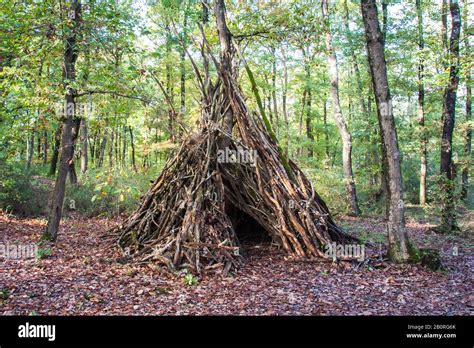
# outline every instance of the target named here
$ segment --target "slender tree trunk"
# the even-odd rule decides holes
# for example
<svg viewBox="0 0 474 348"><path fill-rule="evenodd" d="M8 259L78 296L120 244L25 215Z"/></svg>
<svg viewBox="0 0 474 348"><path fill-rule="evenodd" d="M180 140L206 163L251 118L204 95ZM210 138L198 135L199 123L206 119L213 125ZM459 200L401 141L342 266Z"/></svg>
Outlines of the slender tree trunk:
<svg viewBox="0 0 474 348"><path fill-rule="evenodd" d="M389 247L388 254L390 259L395 262L408 262L412 250L405 227L400 155L391 99L388 82L383 40L379 25L375 0L361 0L361 10L365 29L368 57L372 80L377 106L377 111L381 136L383 160L385 164L387 202L386 207Z"/></svg>
<svg viewBox="0 0 474 348"><path fill-rule="evenodd" d="M388 0L382 0L382 15L383 25L382 32L383 40L383 44L384 50L387 41L388 23ZM381 193L380 197L383 198L387 193L387 185L388 185L386 181L388 177L386 173L385 172L387 169L385 165L385 162L382 163L381 174ZM382 156L383 158L383 153Z"/></svg>
<svg viewBox="0 0 474 348"><path fill-rule="evenodd" d="M272 91L273 107L273 111L275 118L275 132L278 137L279 134L279 118L277 105L276 82L276 74L277 76L276 67L276 56L275 47L273 46L271 47L272 61Z"/></svg>
<svg viewBox="0 0 474 348"><path fill-rule="evenodd" d="M56 171L59 155L59 150L61 143L61 141L62 127L60 126L59 125L55 132L54 137L54 147L50 165L49 176L54 176L56 175Z"/></svg>
<svg viewBox="0 0 474 348"><path fill-rule="evenodd" d="M308 157L313 157L313 153L314 137L312 129L312 103L311 80L311 68L310 63L311 63L310 59L309 54L308 55L303 47L302 51L305 63L304 62L305 76L306 79L305 84L305 98L306 104L304 104L304 108L306 117L305 121L306 125L306 134L309 141L308 148Z"/></svg>
<svg viewBox="0 0 474 348"><path fill-rule="evenodd" d="M465 79L466 83L466 92L465 115L467 127L464 138L465 143L464 146L464 153L465 161L462 172L461 199L467 199L469 186L469 171L471 160L472 126L471 128L470 122L472 114L472 87L471 89L472 82L469 64L467 64L466 75ZM472 65L472 60L471 49L469 43L468 22L468 1L464 0L463 5L463 32L465 48L465 56Z"/></svg>
<svg viewBox="0 0 474 348"><path fill-rule="evenodd" d="M269 118L271 124L273 128L275 127L274 122L272 109L271 104L271 93L270 88L265 88L263 92L263 107L266 114ZM266 86L270 86L270 82L269 82L267 74L264 74L264 78L265 84Z"/></svg>
<svg viewBox="0 0 474 348"><path fill-rule="evenodd" d="M326 160L329 160L330 156L329 147L329 136L327 120L327 101L326 94L323 103L323 122L324 126L325 146L325 150Z"/></svg>
<svg viewBox="0 0 474 348"><path fill-rule="evenodd" d="M108 154L109 160L109 168L111 168L112 170L113 164L113 154L114 140L114 130L112 129L110 136L109 150Z"/></svg>
<svg viewBox="0 0 474 348"><path fill-rule="evenodd" d="M355 47L351 36L351 32L349 26L349 12L347 4L347 0L344 0L344 8L345 12L344 13L343 20L345 28L346 35L349 45L350 54L355 73L357 90L359 99L360 109L364 117L368 117L367 107L364 99L364 95L362 81L360 71L355 52Z"/></svg>
<svg viewBox="0 0 474 348"><path fill-rule="evenodd" d="M385 45L387 33L388 25L388 0L382 0L382 15L383 21L382 34L384 45Z"/></svg>
<svg viewBox="0 0 474 348"><path fill-rule="evenodd" d="M314 153L313 148L314 141L314 137L312 129L312 95L311 90L309 87L307 91L306 104L306 120L305 118L306 126L306 133L308 140L309 138L308 153L308 157L312 158Z"/></svg>
<svg viewBox="0 0 474 348"><path fill-rule="evenodd" d="M115 132L115 139L116 139L114 143L114 154L116 163L118 164L120 160L119 154L120 142L120 134L119 127L120 126L116 125Z"/></svg>
<svg viewBox="0 0 474 348"><path fill-rule="evenodd" d="M48 140L48 131L45 129L43 132L43 164L47 165L48 155L48 149L49 145Z"/></svg>
<svg viewBox="0 0 474 348"><path fill-rule="evenodd" d="M41 136L42 138L41 133L42 132L38 132L37 135L37 140L36 144L37 148L36 154L37 152L37 159L40 160L42 159L42 155ZM37 114L38 116L39 119L39 109Z"/></svg>
<svg viewBox="0 0 474 348"><path fill-rule="evenodd" d="M180 82L180 121L183 121L185 116L186 110L186 79L185 58L185 52L183 47L181 54L181 61L180 65L181 65L180 69L181 73ZM181 133L181 129L182 128L178 127L178 134L180 137Z"/></svg>
<svg viewBox="0 0 474 348"><path fill-rule="evenodd" d="M426 205L427 189L426 183L427 181L427 139L425 125L425 118L424 101L425 97L424 80L424 55L423 51L424 49L423 26L422 4L422 0L416 0L416 5L418 24L417 22L418 30L418 42L419 52L418 75L418 122L420 127L421 139L421 151L420 186L419 197L420 205Z"/></svg>
<svg viewBox="0 0 474 348"><path fill-rule="evenodd" d="M282 50L283 62L282 60L284 70L283 77L282 101L282 106L285 125L285 156L288 157L289 137L290 137L289 130L289 120L287 108L287 104L288 82L288 76L287 57L284 48L280 49Z"/></svg>
<svg viewBox="0 0 474 348"><path fill-rule="evenodd" d="M96 158L97 150L96 150L99 133L99 130L96 130L94 133L90 147L91 161L94 166L96 165Z"/></svg>
<svg viewBox="0 0 474 348"><path fill-rule="evenodd" d="M443 52L445 55L443 60L443 64L446 69L448 66L448 64L446 64L446 59L448 55L448 49L449 51L448 43L447 22L447 17L448 9L447 0L442 0L441 9L441 39L443 47Z"/></svg>
<svg viewBox="0 0 474 348"><path fill-rule="evenodd" d="M81 150L80 154L81 156L81 173L85 173L87 171L88 163L88 135L87 122L85 118L83 118L82 117L80 126L80 130Z"/></svg>
<svg viewBox="0 0 474 348"><path fill-rule="evenodd" d="M70 165L69 172L70 183L73 185L77 185L78 183L77 173L75 168L75 164L73 160Z"/></svg>
<svg viewBox="0 0 474 348"><path fill-rule="evenodd" d="M347 125L349 125L350 127L353 118L354 110L353 102L352 100L351 93L349 93L348 98L348 108ZM349 81L351 81L353 80L351 74L349 76Z"/></svg>
<svg viewBox="0 0 474 348"><path fill-rule="evenodd" d="M201 1L202 5L202 23L205 24L209 21L209 1L207 0L203 0Z"/></svg>
<svg viewBox="0 0 474 348"><path fill-rule="evenodd" d="M166 93L170 98L169 102L173 104L173 96L172 71L171 61L170 59L171 55L171 51L172 37L170 28L168 23L166 26L166 52L167 56L166 69ZM175 115L171 105L169 105L168 114L168 125L170 136L170 140L173 141L176 139L175 128Z"/></svg>
<svg viewBox="0 0 474 348"><path fill-rule="evenodd" d="M234 53L233 48L231 42L231 34L227 26L226 21L225 14L226 10L225 7L224 0L214 0L214 12L215 12L217 28L220 45L220 61L222 65L222 70L229 72L234 73L234 70L232 66L233 55ZM230 134L232 131L234 120L233 114L230 106L226 111L224 117L224 128L226 132ZM226 146L226 139L223 145ZM227 106L227 103L223 104Z"/></svg>
<svg viewBox="0 0 474 348"><path fill-rule="evenodd" d="M132 150L131 154L132 166L134 171L137 172L136 162L135 157L135 147L133 133L132 128L133 127L129 126L129 131L131 142L131 146Z"/></svg>
<svg viewBox="0 0 474 348"><path fill-rule="evenodd" d="M68 22L70 33L66 40L65 45L63 72L63 77L66 91L65 98L66 105L71 107L66 107L66 116L63 124L62 139L62 149L60 166L52 198L52 202L47 226L44 232L44 238L48 240L55 241L57 237L60 221L62 216L62 212L67 174L69 170L69 164L73 159L72 131L75 106L75 91L69 83L74 82L76 76L75 65L79 53L77 45L77 38L81 23L81 4L79 0L73 0L70 5L70 13L74 12L74 19Z"/></svg>
<svg viewBox="0 0 474 348"><path fill-rule="evenodd" d="M340 103L338 71L337 59L332 44L332 37L330 29L330 23L327 0L322 0L322 9L323 19L325 23L326 31L326 48L328 57L330 81L331 83L331 94L334 112L334 119L338 128L341 137L343 148L343 168L349 209L349 213L354 216L359 216L360 212L354 179L352 165L352 138L346 123L343 117Z"/></svg>
<svg viewBox="0 0 474 348"><path fill-rule="evenodd" d="M301 107L301 111L298 122L298 129L297 144L301 144L302 135L303 119L306 107L307 88L304 88L302 98ZM297 151L297 155L299 156L302 154L303 148L300 146Z"/></svg>
<svg viewBox="0 0 474 348"><path fill-rule="evenodd" d="M26 167L29 172L30 169L32 164L34 153L34 146L35 132L32 130L27 140L27 163Z"/></svg>
<svg viewBox="0 0 474 348"><path fill-rule="evenodd" d="M373 168L379 166L381 161L379 156L380 148L378 139L380 138L377 131L377 127L374 127L374 131L370 133L371 161ZM379 186L379 190L375 192L374 197L375 201L379 201L384 195L385 190L386 186L384 183L384 179L383 170L372 173L370 177L370 182L373 187ZM367 107L368 115L372 116L372 100L370 96L367 99ZM368 120L368 124L371 124L370 120Z"/></svg>
<svg viewBox="0 0 474 348"><path fill-rule="evenodd" d="M122 140L123 138L122 156L122 165L125 169L127 162L126 158L127 142L127 128L125 124L123 127L123 133Z"/></svg>
<svg viewBox="0 0 474 348"><path fill-rule="evenodd" d="M74 159L75 155L75 149L79 133L81 121L81 118L77 115L76 115L73 122L72 135L72 157L69 163L70 170L69 171L69 176L71 184L76 185L78 184L77 173L75 167L75 163Z"/></svg>
<svg viewBox="0 0 474 348"><path fill-rule="evenodd" d="M186 113L186 72L185 59L186 55L184 46L183 48L182 46L180 54L180 121L183 121ZM186 6L183 23L183 39L182 45L185 46L187 37L187 23L188 19L187 8L187 4ZM178 127L178 135L181 135L181 129L182 128Z"/></svg>
<svg viewBox="0 0 474 348"><path fill-rule="evenodd" d="M109 127L108 128L109 122L107 117L105 120L105 127L103 135L101 144L99 148L98 149L98 166L100 169L103 165L106 147L107 144Z"/></svg>
<svg viewBox="0 0 474 348"><path fill-rule="evenodd" d="M442 211L441 224L438 230L442 232L451 232L457 228L455 207L454 202L455 171L454 164L452 160L453 133L455 122L455 115L456 97L459 80L458 70L459 68L459 42L461 26L461 20L459 6L457 0L450 1L450 9L452 21L451 30L449 60L450 64L449 71L449 81L444 93L443 108L443 128L441 142L440 174L442 178L441 186L442 196Z"/></svg>

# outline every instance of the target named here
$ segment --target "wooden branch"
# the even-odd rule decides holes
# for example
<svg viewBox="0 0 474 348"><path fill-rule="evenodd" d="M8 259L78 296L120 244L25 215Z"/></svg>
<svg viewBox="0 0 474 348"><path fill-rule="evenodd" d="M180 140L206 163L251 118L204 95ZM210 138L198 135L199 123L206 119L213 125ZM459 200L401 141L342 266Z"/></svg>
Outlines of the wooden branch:
<svg viewBox="0 0 474 348"><path fill-rule="evenodd" d="M254 77L253 73L249 67L244 57L241 53L238 45L235 45L236 49L248 75L252 88L259 110L264 122L266 128L270 136L274 142L277 146L278 152L283 165L288 176L293 182L296 182L294 175L289 165L289 162L280 146L278 145L278 141L274 132L272 128L271 124L266 115L256 83Z"/></svg>

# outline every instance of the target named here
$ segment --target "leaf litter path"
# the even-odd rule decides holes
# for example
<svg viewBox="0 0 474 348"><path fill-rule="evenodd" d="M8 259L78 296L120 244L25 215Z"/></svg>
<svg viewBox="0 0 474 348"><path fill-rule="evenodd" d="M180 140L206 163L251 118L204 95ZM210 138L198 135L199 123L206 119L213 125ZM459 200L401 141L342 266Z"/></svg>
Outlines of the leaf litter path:
<svg viewBox="0 0 474 348"><path fill-rule="evenodd" d="M196 285L185 285L182 279L169 276L153 265L120 264L120 252L103 237L106 230L118 222L104 218L86 218L79 215L71 215L63 222L57 244L52 250L52 255L39 260L32 259L20 261L0 259L0 314L5 315L274 315L468 315L474 312L472 271L474 267L474 253L471 245L460 237L446 238L426 231L428 224L408 223L410 235L417 245L440 248L443 261L448 270L435 273L418 265L395 265L384 262L374 262L369 265L342 263L287 261L283 253L269 246L255 247L248 250L243 267L232 277L205 277ZM45 223L44 219L21 219L0 215L0 243L37 243ZM342 218L344 227L358 236L384 233L384 225L382 220ZM458 256L453 255L453 246L458 246Z"/></svg>

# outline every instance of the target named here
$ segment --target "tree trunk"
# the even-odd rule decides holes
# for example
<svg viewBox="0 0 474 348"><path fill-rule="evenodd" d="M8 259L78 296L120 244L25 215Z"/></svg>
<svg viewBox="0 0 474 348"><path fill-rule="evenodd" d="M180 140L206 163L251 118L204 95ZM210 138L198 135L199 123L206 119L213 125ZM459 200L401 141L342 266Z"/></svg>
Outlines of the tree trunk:
<svg viewBox="0 0 474 348"><path fill-rule="evenodd" d="M187 12L188 8L188 4L187 2L185 9L183 24L183 34L182 43L183 47L181 48L180 57L180 121L184 121L186 110L186 75L185 56L186 58L185 50L186 40L187 26L188 16ZM178 131L178 135L181 136L181 129L179 126Z"/></svg>
<svg viewBox="0 0 474 348"><path fill-rule="evenodd" d="M122 157L122 167L124 168L126 167L127 159L126 161L127 139L127 128L125 124L123 127L123 133L122 140L123 138Z"/></svg>
<svg viewBox="0 0 474 348"><path fill-rule="evenodd" d="M81 173L85 173L87 171L88 161L88 134L87 123L85 118L82 118L81 121L80 127L80 131L81 137L80 135L81 145Z"/></svg>
<svg viewBox="0 0 474 348"><path fill-rule="evenodd" d="M272 62L272 89L273 109L273 113L275 117L275 132L278 137L279 134L279 118L277 105L276 88L276 74L277 76L276 67L276 58L275 47L271 46Z"/></svg>
<svg viewBox="0 0 474 348"><path fill-rule="evenodd" d="M109 150L108 154L109 160L109 168L111 168L112 170L113 164L113 154L114 140L114 130L112 129L110 136Z"/></svg>
<svg viewBox="0 0 474 348"><path fill-rule="evenodd" d="M472 113L472 91L471 87L472 81L469 66L466 70L466 75L465 79L466 83L466 91L465 114L467 127L464 138L465 143L464 146L464 153L465 161L462 172L461 199L467 199L469 184L469 170L471 162L471 152L472 132L472 128L470 124ZM465 56L467 60L472 62L471 52L469 43L468 22L468 5L467 0L464 0L463 5L463 27L465 50Z"/></svg>
<svg viewBox="0 0 474 348"><path fill-rule="evenodd" d="M311 90L309 87L307 91L306 106L306 120L305 118L306 126L306 133L308 140L309 138L308 153L308 157L312 158L314 153L313 149L314 141L314 137L312 129L312 95Z"/></svg>
<svg viewBox="0 0 474 348"><path fill-rule="evenodd" d="M418 24L417 22L418 30L418 42L419 52L418 75L418 122L420 127L421 139L421 149L420 160L421 164L420 175L420 186L419 197L420 205L426 205L427 188L426 184L427 178L427 139L425 125L425 121L424 100L425 96L424 83L424 61L423 52L424 48L423 27L422 4L422 0L416 0L416 5Z"/></svg>
<svg viewBox="0 0 474 348"><path fill-rule="evenodd" d="M231 34L228 28L226 23L225 12L226 11L225 7L224 0L215 0L214 5L214 12L215 12L217 28L220 45L220 59L223 66L223 70L233 75L235 72L232 66L233 54L233 47L231 43ZM233 114L231 108L227 108L224 117L224 128L226 132L230 134L232 131L234 120ZM227 140L225 140L223 145L227 147ZM226 105L229 103L223 103Z"/></svg>
<svg viewBox="0 0 474 348"><path fill-rule="evenodd" d="M284 69L283 81L282 98L282 105L283 113L285 124L285 133L286 131L285 138L286 136L285 143L285 156L288 157L289 137L290 137L289 128L289 120L287 108L287 104L288 82L288 76L287 57L284 48L280 49L282 50L283 61L282 61Z"/></svg>
<svg viewBox="0 0 474 348"><path fill-rule="evenodd" d="M343 20L345 27L346 36L348 41L351 58L356 78L356 82L357 90L359 98L360 109L364 117L368 117L367 107L364 99L364 95L362 81L359 66L357 61L357 57L356 57L354 44L351 35L351 31L349 27L349 13L347 4L347 0L344 0L344 7L345 13L343 17Z"/></svg>
<svg viewBox="0 0 474 348"><path fill-rule="evenodd" d="M92 140L92 141L90 144L90 148L91 160L92 164L96 165L97 153L97 149L96 151L98 139L100 132L100 130L96 130L94 133Z"/></svg>
<svg viewBox="0 0 474 348"><path fill-rule="evenodd" d="M328 161L330 157L329 146L329 137L327 119L327 103L326 94L323 103L323 120L324 128L325 146L325 150L326 160Z"/></svg>
<svg viewBox="0 0 474 348"><path fill-rule="evenodd" d="M120 135L119 126L117 125L115 129L115 135L114 150L114 154L116 163L118 164L120 160L119 154L120 142Z"/></svg>
<svg viewBox="0 0 474 348"><path fill-rule="evenodd" d="M55 132L54 137L54 145L53 154L51 160L50 169L48 175L51 176L55 176L56 172L57 164L59 156L59 150L61 143L61 141L62 127L60 126L59 125Z"/></svg>
<svg viewBox="0 0 474 348"><path fill-rule="evenodd" d="M304 108L306 117L305 121L306 125L306 134L309 141L308 148L308 157L313 157L313 153L314 137L312 129L312 103L311 80L311 68L310 63L311 63L310 59L309 54L308 55L303 47L302 51L304 59L305 79L306 77L305 86L305 98L306 104L304 104Z"/></svg>
<svg viewBox="0 0 474 348"><path fill-rule="evenodd" d="M131 126L129 126L129 131L131 142L131 146L132 150L131 154L132 166L134 171L137 172L136 162L135 157L135 147L133 133Z"/></svg>
<svg viewBox="0 0 474 348"><path fill-rule="evenodd" d="M299 116L298 125L298 129L297 144L301 144L302 135L303 119L306 107L306 102L307 88L304 88L302 97L301 106L301 112ZM303 150L302 146L299 146L297 150L297 155L299 156L301 155Z"/></svg>
<svg viewBox="0 0 474 348"><path fill-rule="evenodd" d="M457 0L450 1L450 9L452 21L451 30L449 59L450 63L449 72L449 80L444 93L443 108L443 128L441 142L441 150L440 167L442 200L442 211L441 224L438 230L442 232L451 232L457 229L455 207L454 203L455 169L452 160L453 133L455 122L455 115L456 97L459 80L458 72L459 66L459 41L461 26L461 22L459 6Z"/></svg>
<svg viewBox="0 0 474 348"><path fill-rule="evenodd" d="M32 164L34 153L34 145L35 133L32 129L31 133L27 139L27 163L26 167L29 172L30 169Z"/></svg>
<svg viewBox="0 0 474 348"><path fill-rule="evenodd" d="M444 57L443 62L444 67L447 68L446 59L448 52L449 49L448 44L447 23L447 13L448 11L447 0L442 0L441 9L441 41L442 41Z"/></svg>
<svg viewBox="0 0 474 348"><path fill-rule="evenodd" d="M180 121L183 121L185 116L186 110L186 83L185 85L186 79L185 58L185 52L183 47L181 54L180 73L181 74L180 81ZM181 129L182 128L178 127L178 134L180 137L181 133Z"/></svg>
<svg viewBox="0 0 474 348"><path fill-rule="evenodd" d="M63 77L66 91L65 98L66 106L71 106L66 108L66 116L63 124L62 141L62 149L60 166L52 198L52 202L47 226L44 232L44 238L48 240L55 241L57 237L60 221L62 216L62 212L67 174L69 170L69 165L73 158L72 130L75 107L75 91L71 86L76 77L75 64L79 53L77 45L77 38L81 23L81 4L79 0L73 0L70 5L70 13L74 12L74 19L68 22L70 33L66 40L65 45L63 72Z"/></svg>
<svg viewBox="0 0 474 348"><path fill-rule="evenodd" d="M108 118L106 118L105 121L105 127L103 135L101 144L99 148L98 149L98 166L100 169L103 165L103 164L105 153L107 143L108 133L108 124L109 126Z"/></svg>
<svg viewBox="0 0 474 348"><path fill-rule="evenodd" d="M38 132L37 135L37 140L36 144L37 148L36 154L37 152L37 159L40 160L42 159L42 148L41 143L42 137L41 132ZM39 119L39 109L37 115Z"/></svg>
<svg viewBox="0 0 474 348"><path fill-rule="evenodd" d="M267 101L268 113L270 121L271 124L274 129L274 121L272 108L271 103L272 105L271 98L271 93L268 93L267 98L266 96ZM268 79L267 82L266 80L267 84L268 84Z"/></svg>
<svg viewBox="0 0 474 348"><path fill-rule="evenodd" d="M49 145L48 140L48 131L45 129L43 132L43 164L47 165L48 155L48 149Z"/></svg>
<svg viewBox="0 0 474 348"><path fill-rule="evenodd" d="M322 0L322 9L323 19L325 23L326 31L326 47L328 56L330 83L331 81L331 94L334 112L334 119L338 128L341 137L343 148L343 152L342 156L343 160L343 167L349 210L350 215L359 216L360 212L354 179L352 165L352 139L346 123L343 117L340 103L338 71L337 59L332 44L332 37L330 27L330 23L327 0Z"/></svg>
<svg viewBox="0 0 474 348"><path fill-rule="evenodd" d="M209 21L209 12L208 5L209 7L208 1L209 0L202 0L202 23L205 24Z"/></svg>
<svg viewBox="0 0 474 348"><path fill-rule="evenodd" d="M382 13L383 23L382 34L384 45L385 46L387 32L388 26L388 0L382 0Z"/></svg>
<svg viewBox="0 0 474 348"><path fill-rule="evenodd" d="M387 197L386 204L387 226L389 244L388 257L395 262L406 262L410 259L411 247L405 227L400 154L388 82L384 49L383 37L379 25L375 0L361 0L361 10L364 23L369 63L377 107L381 137L383 161L385 162L386 190Z"/></svg>
<svg viewBox="0 0 474 348"><path fill-rule="evenodd" d="M171 41L172 39L171 34L171 30L168 23L166 26L166 52L167 56L166 67L166 93L169 97L169 103L173 104L173 93L172 74L171 59L170 61L171 53ZM173 141L176 139L175 134L175 115L173 109L171 105L169 105L168 112L168 125L170 137L170 140Z"/></svg>
<svg viewBox="0 0 474 348"><path fill-rule="evenodd" d="M72 157L69 163L70 170L69 171L69 176L71 184L76 185L78 184L77 173L75 167L75 163L74 159L75 155L75 148L80 129L81 119L78 115L76 115L73 122L72 135Z"/></svg>

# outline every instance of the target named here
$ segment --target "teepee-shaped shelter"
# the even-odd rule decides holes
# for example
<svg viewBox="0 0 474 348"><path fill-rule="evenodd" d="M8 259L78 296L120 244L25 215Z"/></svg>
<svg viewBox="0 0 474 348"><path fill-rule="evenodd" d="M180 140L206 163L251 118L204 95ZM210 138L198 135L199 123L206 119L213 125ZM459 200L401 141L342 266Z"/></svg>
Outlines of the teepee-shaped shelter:
<svg viewBox="0 0 474 348"><path fill-rule="evenodd" d="M346 243L352 239L335 224L327 207L303 173L293 162L287 160L278 146L268 123L263 121L261 116L249 110L237 81L232 57L235 50L226 25L222 0L215 0L215 11L221 47L221 53L219 61L210 55L218 72L218 79L212 83L208 73L202 76L193 62L202 94L202 114L198 131L183 142L179 148L168 160L159 176L145 195L138 209L115 229L120 247L128 249L137 259L159 262L173 269L185 267L199 273L204 271L217 270L226 272L239 266L241 258L240 244L237 235L238 227L234 217L240 214L249 217L291 256L306 258L327 258L325 247L333 243ZM204 38L204 48L208 44Z"/></svg>

